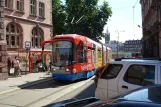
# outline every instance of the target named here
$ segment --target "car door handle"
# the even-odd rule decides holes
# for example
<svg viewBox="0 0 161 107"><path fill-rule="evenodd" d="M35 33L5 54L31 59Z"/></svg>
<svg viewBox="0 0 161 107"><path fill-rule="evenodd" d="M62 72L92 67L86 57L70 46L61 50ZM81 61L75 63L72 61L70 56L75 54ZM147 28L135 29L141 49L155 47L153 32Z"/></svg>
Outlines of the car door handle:
<svg viewBox="0 0 161 107"><path fill-rule="evenodd" d="M122 86L122 88L128 89L128 86Z"/></svg>

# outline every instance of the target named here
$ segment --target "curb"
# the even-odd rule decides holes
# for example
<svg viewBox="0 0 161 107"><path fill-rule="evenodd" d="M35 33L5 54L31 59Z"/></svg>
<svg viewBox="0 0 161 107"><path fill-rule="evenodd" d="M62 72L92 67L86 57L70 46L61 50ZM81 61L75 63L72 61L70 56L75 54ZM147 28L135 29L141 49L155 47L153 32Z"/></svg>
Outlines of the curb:
<svg viewBox="0 0 161 107"><path fill-rule="evenodd" d="M29 83L17 86L14 88L3 91L0 92L0 95L11 92L17 90L26 88L37 84L43 83L49 81L53 80L52 79L51 77L47 77L47 78L35 81L29 82Z"/></svg>
<svg viewBox="0 0 161 107"><path fill-rule="evenodd" d="M53 102L54 101L55 101L60 98L73 91L76 89L77 89L90 81L95 77L91 77L91 78L87 80L80 83L77 83L71 86L67 87L64 89L63 89L56 93L52 94L51 95L44 98L38 101L33 103L34 104L30 104L26 107L43 107Z"/></svg>

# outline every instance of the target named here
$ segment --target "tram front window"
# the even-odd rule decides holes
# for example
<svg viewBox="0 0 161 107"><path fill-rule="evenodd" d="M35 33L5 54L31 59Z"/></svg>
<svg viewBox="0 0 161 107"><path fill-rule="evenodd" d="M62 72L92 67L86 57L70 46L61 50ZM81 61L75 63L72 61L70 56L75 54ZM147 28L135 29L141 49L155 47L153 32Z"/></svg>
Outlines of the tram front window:
<svg viewBox="0 0 161 107"><path fill-rule="evenodd" d="M52 52L53 59L52 64L55 66L61 67L69 65L72 63L72 43L68 41L58 41L53 43L53 49L52 50L53 54Z"/></svg>

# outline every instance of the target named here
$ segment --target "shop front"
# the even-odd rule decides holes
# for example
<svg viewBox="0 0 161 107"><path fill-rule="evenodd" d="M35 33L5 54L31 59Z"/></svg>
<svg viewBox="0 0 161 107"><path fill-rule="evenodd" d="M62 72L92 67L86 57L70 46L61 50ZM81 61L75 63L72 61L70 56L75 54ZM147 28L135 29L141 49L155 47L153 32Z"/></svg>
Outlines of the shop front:
<svg viewBox="0 0 161 107"><path fill-rule="evenodd" d="M29 53L29 72L35 72L35 69L37 65L36 66L37 61L40 61L40 59L42 63L46 65L47 65L48 61L51 60L51 50L45 50L44 49L43 54L41 50L31 50Z"/></svg>
<svg viewBox="0 0 161 107"><path fill-rule="evenodd" d="M28 50L28 51L24 49L20 49L19 51L9 51L8 53L11 58L12 62L14 60L15 56L18 56L19 58L20 63L21 71L27 73L35 72L34 69L36 65L36 61L41 60L42 60L44 64L48 63L47 61L51 60L51 50L44 50L42 54L42 50L41 49L33 50Z"/></svg>

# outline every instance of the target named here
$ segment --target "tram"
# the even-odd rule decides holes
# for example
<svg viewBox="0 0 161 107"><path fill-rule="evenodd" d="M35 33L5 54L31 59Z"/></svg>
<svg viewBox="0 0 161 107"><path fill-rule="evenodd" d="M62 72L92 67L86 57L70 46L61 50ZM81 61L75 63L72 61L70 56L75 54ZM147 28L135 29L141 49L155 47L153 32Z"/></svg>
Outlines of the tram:
<svg viewBox="0 0 161 107"><path fill-rule="evenodd" d="M84 36L79 35L75 34L66 34L64 35L58 35L54 36L51 40L42 42L42 52L43 52L45 44L49 44L49 42L52 46L52 53L51 70L53 79L59 81L63 80L64 81L74 81L80 79L84 79L92 77L95 73L95 71L103 66L112 60L112 50L104 45L96 42Z"/></svg>

